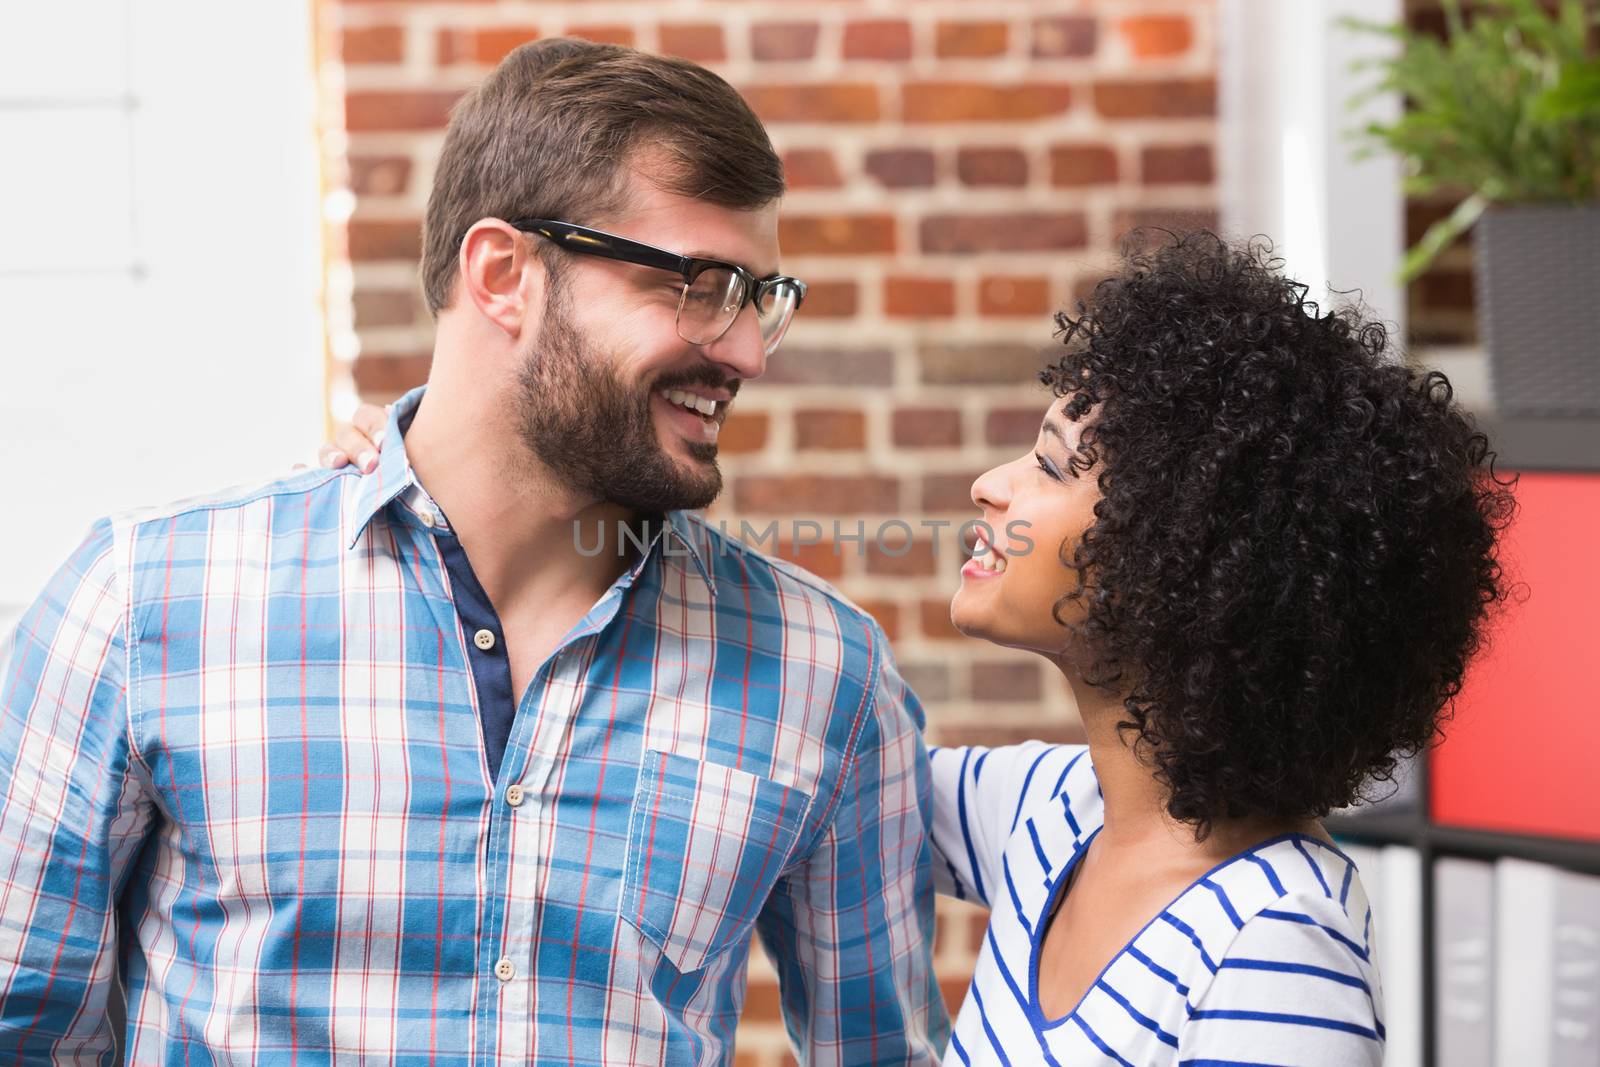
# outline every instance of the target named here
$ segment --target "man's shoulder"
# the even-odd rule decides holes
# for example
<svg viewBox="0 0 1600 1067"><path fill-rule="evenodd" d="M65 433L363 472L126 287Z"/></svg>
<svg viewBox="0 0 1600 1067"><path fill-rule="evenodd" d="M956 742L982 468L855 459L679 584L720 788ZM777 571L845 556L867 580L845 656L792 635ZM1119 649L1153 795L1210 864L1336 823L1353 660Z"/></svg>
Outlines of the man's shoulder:
<svg viewBox="0 0 1600 1067"><path fill-rule="evenodd" d="M241 483L184 497L161 504L132 508L108 515L105 520L113 529L136 539L177 524L200 523L219 513L252 510L265 502L283 498L291 498L316 506L323 501L337 502L342 498L342 479L354 476L354 467L337 471L317 468L295 471L288 474Z"/></svg>
<svg viewBox="0 0 1600 1067"><path fill-rule="evenodd" d="M358 475L352 467L337 471L314 468L216 489L158 505L138 507L110 514L99 521L115 545L116 560L133 587L134 599L140 599L141 578L163 570L163 596L173 591L171 582L185 583L205 570L200 565L225 556L239 565L253 552L268 555L270 541L294 529L309 552L332 551L347 524L350 494Z"/></svg>

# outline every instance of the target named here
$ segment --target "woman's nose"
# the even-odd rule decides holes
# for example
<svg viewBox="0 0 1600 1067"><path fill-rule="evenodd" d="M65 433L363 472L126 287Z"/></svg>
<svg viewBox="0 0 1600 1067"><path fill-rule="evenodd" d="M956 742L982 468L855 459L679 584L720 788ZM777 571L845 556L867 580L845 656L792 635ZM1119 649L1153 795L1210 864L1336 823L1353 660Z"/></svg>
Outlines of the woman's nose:
<svg viewBox="0 0 1600 1067"><path fill-rule="evenodd" d="M971 498L975 505L986 513L993 512L1003 512L1009 504L1009 464L1002 464L987 471L978 477L974 482L971 489Z"/></svg>

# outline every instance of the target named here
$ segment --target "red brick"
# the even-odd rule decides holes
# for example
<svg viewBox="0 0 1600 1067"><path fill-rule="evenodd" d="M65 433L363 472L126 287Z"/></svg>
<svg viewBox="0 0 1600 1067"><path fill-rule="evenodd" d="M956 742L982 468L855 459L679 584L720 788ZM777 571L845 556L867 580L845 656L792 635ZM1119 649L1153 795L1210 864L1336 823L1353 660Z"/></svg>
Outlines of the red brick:
<svg viewBox="0 0 1600 1067"><path fill-rule="evenodd" d="M734 506L736 511L751 514L836 514L842 516L873 512L892 512L897 508L899 487L896 479L878 476L776 475L744 475L734 478Z"/></svg>
<svg viewBox="0 0 1600 1067"><path fill-rule="evenodd" d="M367 289L358 288L353 297L355 326L359 329L388 326L409 325L417 319L419 312L419 302L413 290Z"/></svg>
<svg viewBox="0 0 1600 1067"><path fill-rule="evenodd" d="M1118 176L1117 158L1114 149L1105 145L1058 145L1051 148L1051 182L1057 186L1080 186L1098 184L1114 183Z"/></svg>
<svg viewBox="0 0 1600 1067"><path fill-rule="evenodd" d="M345 127L352 132L427 130L441 129L447 124L451 107L462 94L459 90L419 91L353 91L346 94L345 111Z"/></svg>
<svg viewBox="0 0 1600 1067"><path fill-rule="evenodd" d="M988 316L1042 316L1051 310L1048 279L1040 276L988 276L980 280L978 290L980 314Z"/></svg>
<svg viewBox="0 0 1600 1067"><path fill-rule="evenodd" d="M793 61L810 59L815 55L820 26L814 22L760 23L751 28L751 46L753 58L759 61Z"/></svg>
<svg viewBox="0 0 1600 1067"><path fill-rule="evenodd" d="M923 220L920 231L921 250L930 253L952 253L1075 250L1087 245L1087 228L1084 213L1030 211L983 215L934 215Z"/></svg>
<svg viewBox="0 0 1600 1067"><path fill-rule="evenodd" d="M1010 407L992 408L985 413L985 440L987 444L998 446L1018 446L1033 444L1038 438L1046 405L1040 404L1028 407Z"/></svg>
<svg viewBox="0 0 1600 1067"><path fill-rule="evenodd" d="M924 475L921 486L921 506L924 511L933 512L966 511L974 507L971 498L971 487L982 471L962 471Z"/></svg>
<svg viewBox="0 0 1600 1067"><path fill-rule="evenodd" d="M794 255L859 255L895 252L896 248L894 216L886 214L866 215L807 216L791 215L780 218L780 243L787 253Z"/></svg>
<svg viewBox="0 0 1600 1067"><path fill-rule="evenodd" d="M1180 55L1191 48L1193 40L1192 26L1189 17L1180 15L1148 15L1123 19L1117 26L1134 57L1139 59Z"/></svg>
<svg viewBox="0 0 1600 1067"><path fill-rule="evenodd" d="M782 1022L781 999L779 988L775 982L770 981L752 980L747 983L744 1006L742 1017L756 1020L776 1022Z"/></svg>
<svg viewBox="0 0 1600 1067"><path fill-rule="evenodd" d="M865 171L887 188L929 187L935 183L935 160L932 150L915 148L899 148L895 149L877 149L867 152L864 164Z"/></svg>
<svg viewBox="0 0 1600 1067"><path fill-rule="evenodd" d="M896 409L893 413L891 431L894 446L910 448L958 446L961 442L961 413L958 409L913 407Z"/></svg>
<svg viewBox="0 0 1600 1067"><path fill-rule="evenodd" d="M946 81L910 81L903 86L903 121L919 123L977 121L1022 121L1060 114L1069 108L1072 98L1071 88L1064 82L1039 82L1002 84Z"/></svg>
<svg viewBox="0 0 1600 1067"><path fill-rule="evenodd" d="M833 450L860 450L866 445L866 421L864 412L857 410L825 409L800 409L795 412L796 447L800 449Z"/></svg>
<svg viewBox="0 0 1600 1067"><path fill-rule="evenodd" d="M921 627L923 635L928 638L944 640L968 640L954 626L950 620L950 599L941 599L922 600L919 605Z"/></svg>
<svg viewBox="0 0 1600 1067"><path fill-rule="evenodd" d="M955 283L948 279L902 276L891 276L885 280L884 299L885 313L891 318L948 318L955 314Z"/></svg>
<svg viewBox="0 0 1600 1067"><path fill-rule="evenodd" d="M347 27L342 31L341 47L342 59L347 64L382 63L397 63L403 59L404 35L402 28L398 26Z"/></svg>
<svg viewBox="0 0 1600 1067"><path fill-rule="evenodd" d="M448 66L467 59L471 53L470 35L465 31L452 27L439 30L436 35L436 48L435 63L441 67Z"/></svg>
<svg viewBox="0 0 1600 1067"><path fill-rule="evenodd" d="M1141 180L1147 184L1210 184L1215 178L1212 150L1208 143L1176 146L1146 146L1141 153Z"/></svg>
<svg viewBox="0 0 1600 1067"><path fill-rule="evenodd" d="M388 355L384 354L363 354L354 361L351 373L358 393L364 401L383 402L395 398L427 380L431 364L431 354Z"/></svg>
<svg viewBox="0 0 1600 1067"><path fill-rule="evenodd" d="M355 219L348 224L349 256L354 261L386 260L395 259L416 260L420 253L421 223L415 220L389 220Z"/></svg>
<svg viewBox="0 0 1600 1067"><path fill-rule="evenodd" d="M890 526L884 529L872 528L868 531L865 551L866 571L869 575L893 577L932 577L940 572L940 562L952 562L955 549L949 538L942 544L931 538L917 539L916 534L918 527L912 522L912 534L908 537L905 529L898 526ZM935 556L941 549L943 555Z"/></svg>
<svg viewBox="0 0 1600 1067"><path fill-rule="evenodd" d="M1042 679L1038 661L1031 658L1023 661L981 662L972 664L971 691L974 701L985 703L992 701L1036 701L1042 697Z"/></svg>
<svg viewBox="0 0 1600 1067"><path fill-rule="evenodd" d="M1008 25L1002 22L948 22L942 21L937 24L935 50L939 58L975 58L999 56L1006 52L1008 44Z"/></svg>
<svg viewBox="0 0 1600 1067"><path fill-rule="evenodd" d="M487 66L496 65L508 54L521 45L539 39L541 32L534 26L510 26L475 30L471 35L470 55L473 62Z"/></svg>
<svg viewBox="0 0 1600 1067"><path fill-rule="evenodd" d="M879 623L888 639L892 642L899 640L899 608L894 602L880 599L865 599L857 598L855 602Z"/></svg>
<svg viewBox="0 0 1600 1067"><path fill-rule="evenodd" d="M1117 119L1208 117L1216 113L1216 84L1213 78L1112 81L1097 82L1093 87L1094 106L1102 117Z"/></svg>
<svg viewBox="0 0 1600 1067"><path fill-rule="evenodd" d="M768 438L769 416L761 412L741 412L736 405L729 412L719 433L718 444L719 452L727 454L742 454L761 451L765 446Z"/></svg>
<svg viewBox="0 0 1600 1067"><path fill-rule="evenodd" d="M996 342L961 343L929 342L919 346L918 357L921 381L932 384L969 385L992 384L1031 384L1037 381L1037 373L1044 365L1044 356L1040 350L1027 344Z"/></svg>
<svg viewBox="0 0 1600 1067"><path fill-rule="evenodd" d="M779 527L781 534L777 541L777 548L770 553L778 558L790 561L818 576L830 580L838 580L846 574L845 552L851 550L852 546L837 546L827 538L831 531L824 522L824 540L799 542L793 539L790 523L780 522ZM762 523L751 523L755 530L754 536L759 536L762 529Z"/></svg>
<svg viewBox="0 0 1600 1067"><path fill-rule="evenodd" d="M631 27L623 25L605 24L601 25L569 25L565 32L566 36L602 43L631 47L635 45L635 34Z"/></svg>
<svg viewBox="0 0 1600 1067"><path fill-rule="evenodd" d="M912 50L911 26L906 20L880 19L855 21L846 24L842 44L843 58L848 59L869 59L894 61L910 59Z"/></svg>
<svg viewBox="0 0 1600 1067"><path fill-rule="evenodd" d="M953 1019L960 1011L967 997L970 986L970 979L954 976L940 976L938 982L942 998L950 1015Z"/></svg>
<svg viewBox="0 0 1600 1067"><path fill-rule="evenodd" d="M351 156L349 160L349 181L352 191L359 195L387 196L404 194L408 185L412 166L410 158L402 156Z"/></svg>
<svg viewBox="0 0 1600 1067"><path fill-rule="evenodd" d="M1061 16L1034 19L1032 55L1039 58L1073 58L1091 56L1096 50L1098 38L1098 28L1096 19L1089 16Z"/></svg>
<svg viewBox="0 0 1600 1067"><path fill-rule="evenodd" d="M836 386L849 385L883 387L892 385L894 361L892 351L885 347L863 348L848 348L833 344L823 348L807 349L786 343L769 362L761 381L763 389L776 385L817 385Z"/></svg>
<svg viewBox="0 0 1600 1067"><path fill-rule="evenodd" d="M1168 241L1167 235L1153 231L1166 230L1178 233L1201 229L1216 231L1218 227L1218 216L1215 210L1199 209L1144 208L1125 208L1113 213L1113 234L1118 242L1129 232L1138 229L1150 231L1144 244Z"/></svg>
<svg viewBox="0 0 1600 1067"><path fill-rule="evenodd" d="M836 161L831 151L824 149L791 149L783 153L782 158L787 185L792 189L825 188L837 188L843 184Z"/></svg>
<svg viewBox="0 0 1600 1067"><path fill-rule="evenodd" d="M659 27L659 50L665 54L677 56L701 63L722 62L728 57L722 27L713 23L682 23L678 24L664 24Z"/></svg>
<svg viewBox="0 0 1600 1067"><path fill-rule="evenodd" d="M864 83L828 83L807 85L794 84L749 86L743 90L743 95L762 120L769 123L806 122L866 123L879 120L880 110L877 86Z"/></svg>
<svg viewBox="0 0 1600 1067"><path fill-rule="evenodd" d="M806 297L799 314L807 318L845 318L854 316L858 309L858 288L856 283L847 281L820 281L809 283Z"/></svg>
<svg viewBox="0 0 1600 1067"><path fill-rule="evenodd" d="M957 174L962 183L969 186L991 186L1020 187L1027 184L1028 169L1027 158L1021 149L994 147L990 148L964 148L959 150L957 156Z"/></svg>

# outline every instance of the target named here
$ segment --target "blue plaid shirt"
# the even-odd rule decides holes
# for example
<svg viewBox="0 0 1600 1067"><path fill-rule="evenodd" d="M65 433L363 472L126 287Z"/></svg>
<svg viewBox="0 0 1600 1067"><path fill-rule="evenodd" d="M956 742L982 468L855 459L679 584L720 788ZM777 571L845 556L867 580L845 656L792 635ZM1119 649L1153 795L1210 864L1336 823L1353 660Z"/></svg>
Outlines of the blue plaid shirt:
<svg viewBox="0 0 1600 1067"><path fill-rule="evenodd" d="M497 771L489 755L495 731L476 630L497 626L485 600L464 620L446 519L409 471L399 420L420 401L420 389L397 404L377 471L320 471L97 523L0 651L0 1054L30 1062L106 1060L113 1043L105 1007L118 970L126 987L129 1063L323 1063L365 1057L402 1064L680 1064L729 1062L752 932L760 932L779 971L787 1026L811 1064L934 1062L949 1031L930 960L933 927L927 764L920 707L895 670L882 629L818 578L719 535L697 517L678 512L545 662L507 721Z"/></svg>

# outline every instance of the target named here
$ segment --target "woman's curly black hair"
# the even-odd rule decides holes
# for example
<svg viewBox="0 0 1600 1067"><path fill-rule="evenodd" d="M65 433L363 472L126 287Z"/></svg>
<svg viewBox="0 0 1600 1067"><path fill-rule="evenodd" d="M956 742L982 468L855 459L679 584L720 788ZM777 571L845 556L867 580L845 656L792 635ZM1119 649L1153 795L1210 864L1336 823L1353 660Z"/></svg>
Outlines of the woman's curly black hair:
<svg viewBox="0 0 1600 1067"><path fill-rule="evenodd" d="M1083 615L1074 625L1091 653L1088 680L1123 694L1129 730L1169 791L1168 812L1206 836L1217 818L1257 815L1290 819L1319 817L1360 797L1364 782L1391 779L1397 760L1430 744L1480 642L1487 611L1505 596L1496 538L1514 511L1509 482L1496 477L1487 439L1459 408L1443 374L1415 372L1391 356L1384 328L1351 305L1323 313L1260 240L1237 246L1203 231L1125 252L1122 271L1100 283L1076 314L1055 316L1067 353L1041 374L1075 421L1085 419L1073 473L1096 472L1103 499L1075 552L1062 545L1062 561L1079 574L1079 588L1055 604L1057 619L1070 601L1081 600Z"/></svg>

